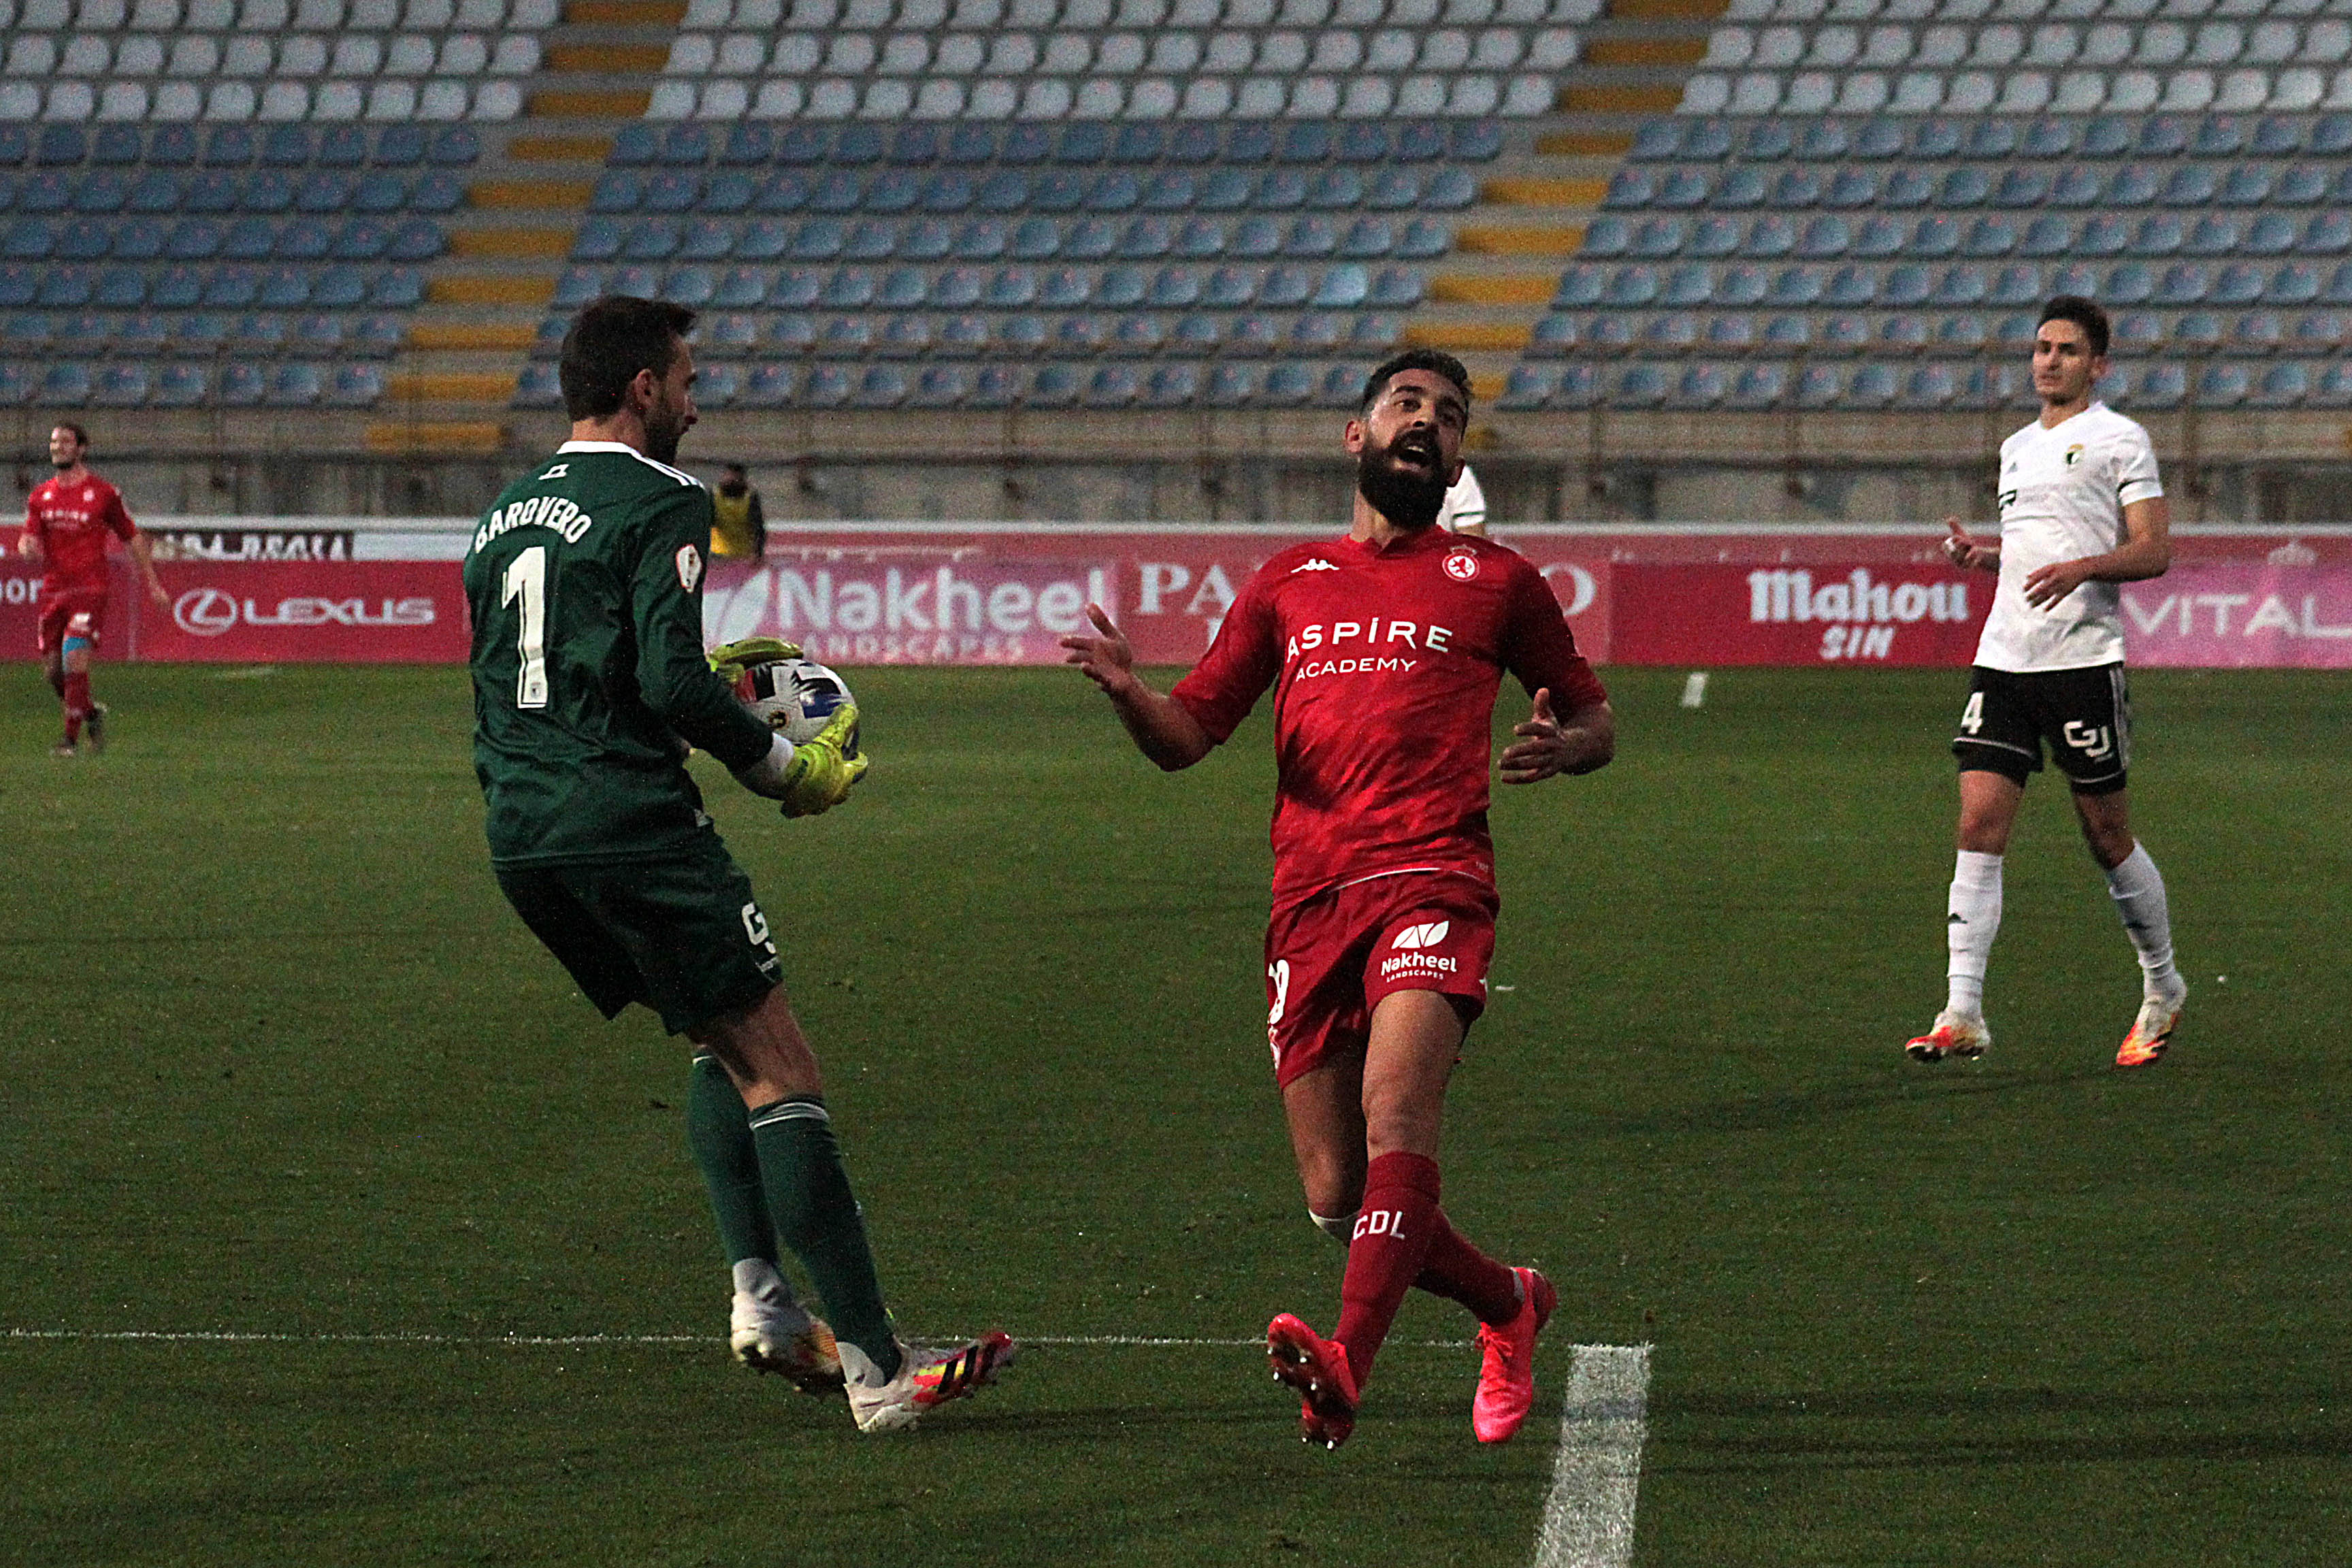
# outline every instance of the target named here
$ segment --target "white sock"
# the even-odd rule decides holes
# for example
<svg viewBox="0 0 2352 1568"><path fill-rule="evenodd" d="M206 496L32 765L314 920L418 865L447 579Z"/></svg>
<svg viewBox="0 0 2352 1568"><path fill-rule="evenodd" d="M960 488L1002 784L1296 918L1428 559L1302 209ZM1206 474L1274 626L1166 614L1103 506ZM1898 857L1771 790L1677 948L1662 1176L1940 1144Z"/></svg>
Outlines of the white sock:
<svg viewBox="0 0 2352 1568"><path fill-rule="evenodd" d="M1972 1018L1981 1016L1984 977L2002 912L2002 856L1961 850L1958 852L1948 907L1948 991L1946 1010Z"/></svg>
<svg viewBox="0 0 2352 1568"><path fill-rule="evenodd" d="M2184 989L2174 963L2166 890L2160 873L2143 846L2137 846L2126 860L2105 873L2109 888L2126 931L2135 947L2144 976L2144 993L2147 997L2171 997Z"/></svg>

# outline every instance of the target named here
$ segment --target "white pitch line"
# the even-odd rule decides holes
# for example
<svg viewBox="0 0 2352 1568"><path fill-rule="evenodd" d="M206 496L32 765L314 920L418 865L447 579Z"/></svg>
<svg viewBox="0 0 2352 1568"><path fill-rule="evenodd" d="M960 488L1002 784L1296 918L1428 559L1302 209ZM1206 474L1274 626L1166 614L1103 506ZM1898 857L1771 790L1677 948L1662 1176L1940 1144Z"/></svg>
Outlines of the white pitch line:
<svg viewBox="0 0 2352 1568"><path fill-rule="evenodd" d="M0 1338L15 1341L204 1343L364 1344L446 1346L569 1347L572 1346L702 1344L724 1342L717 1336L692 1334L481 1335L471 1336L417 1333L294 1333L219 1331L94 1331L11 1328L0 1332ZM1019 1335L1020 1344L1087 1347L1262 1349L1263 1338L1239 1339L1102 1335L1054 1336ZM1467 1341L1391 1342L1423 1349L1465 1349L1473 1343ZM965 1335L917 1336L929 1341L950 1342Z"/></svg>
<svg viewBox="0 0 2352 1568"><path fill-rule="evenodd" d="M1625 1568L1632 1559L1641 1452L1646 1433L1645 1414L1649 1371L1649 1346L1579 1345L1565 1393L1562 1432L1552 1484L1537 1542L1534 1568Z"/></svg>

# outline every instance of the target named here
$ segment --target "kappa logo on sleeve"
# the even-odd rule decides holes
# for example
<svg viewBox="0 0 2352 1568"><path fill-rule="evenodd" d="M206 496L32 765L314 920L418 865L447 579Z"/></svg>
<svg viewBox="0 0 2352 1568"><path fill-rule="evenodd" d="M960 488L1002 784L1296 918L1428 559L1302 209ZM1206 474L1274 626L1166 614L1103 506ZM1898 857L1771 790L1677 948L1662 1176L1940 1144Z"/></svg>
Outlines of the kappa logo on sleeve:
<svg viewBox="0 0 2352 1568"><path fill-rule="evenodd" d="M675 559L677 576L683 589L690 593L694 590L703 573L703 563L698 551L691 543L679 547Z"/></svg>

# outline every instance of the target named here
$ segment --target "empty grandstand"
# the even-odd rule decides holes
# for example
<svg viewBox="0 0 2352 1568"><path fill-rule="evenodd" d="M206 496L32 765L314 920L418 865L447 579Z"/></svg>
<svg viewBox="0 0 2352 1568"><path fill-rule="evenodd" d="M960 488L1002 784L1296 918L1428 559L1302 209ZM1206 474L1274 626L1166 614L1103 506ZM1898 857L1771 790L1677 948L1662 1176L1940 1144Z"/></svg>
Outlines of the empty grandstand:
<svg viewBox="0 0 2352 1568"><path fill-rule="evenodd" d="M506 449L540 445L560 424L551 354L569 309L602 290L661 294L702 310L703 402L744 455L801 463L801 510L1232 516L1285 510L1288 471L1319 496L1311 454L1373 360L1407 342L1464 353L1490 398L1480 434L1503 517L1685 512L1806 515L1965 502L1988 434L2021 411L2033 309L2051 292L2088 292L2116 313L2116 404L2147 418L2210 482L2197 504L2243 516L2326 506L2351 403L2352 27L2332 0L0 0L0 400L29 429L55 408L131 409L178 507L466 510ZM1676 475L1717 475L1710 500L1680 500ZM1819 475L1909 472L1875 489Z"/></svg>

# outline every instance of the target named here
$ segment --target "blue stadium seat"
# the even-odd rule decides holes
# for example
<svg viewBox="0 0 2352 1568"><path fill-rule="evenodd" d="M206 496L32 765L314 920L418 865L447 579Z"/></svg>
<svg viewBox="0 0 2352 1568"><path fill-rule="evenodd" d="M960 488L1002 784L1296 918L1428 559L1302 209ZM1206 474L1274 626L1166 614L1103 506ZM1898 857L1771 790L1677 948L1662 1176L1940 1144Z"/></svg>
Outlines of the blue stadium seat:
<svg viewBox="0 0 2352 1568"><path fill-rule="evenodd" d="M423 301L424 281L421 272L412 268L388 268L376 276L369 288L369 303L387 309L411 309Z"/></svg>
<svg viewBox="0 0 2352 1568"><path fill-rule="evenodd" d="M1837 215L1819 215L1807 221L1796 246L1796 254L1810 259L1825 259L1843 256L1853 242L1853 229L1847 219Z"/></svg>
<svg viewBox="0 0 2352 1568"><path fill-rule="evenodd" d="M386 125L377 132L370 161L378 166L392 168L410 168L421 165L426 158L426 141L423 126L414 122L396 122ZM218 162L208 146L206 162Z"/></svg>
<svg viewBox="0 0 2352 1568"><path fill-rule="evenodd" d="M1202 293L1202 279L1198 273L1188 268L1171 266L1161 268L1153 276L1146 301L1151 308L1162 310L1188 308L1198 303Z"/></svg>
<svg viewBox="0 0 2352 1568"><path fill-rule="evenodd" d="M1675 311L1651 318L1639 331L1638 338L1643 349L1663 352L1687 352L1698 342L1700 335L1697 316L1686 311Z"/></svg>
<svg viewBox="0 0 2352 1568"><path fill-rule="evenodd" d="M2223 341L2224 331L2221 317L2212 311L2196 310L2184 313L2174 321L2170 335L2174 348L2193 352L2209 352L2218 349Z"/></svg>
<svg viewBox="0 0 2352 1568"><path fill-rule="evenodd" d="M767 320L763 341L765 345L775 352L803 354L813 353L820 338L819 323L815 318L797 312L776 315Z"/></svg>
<svg viewBox="0 0 2352 1568"><path fill-rule="evenodd" d="M1109 257L1116 248L1118 232L1109 222L1098 217L1088 217L1072 224L1064 232L1062 252L1067 258L1079 260L1099 260Z"/></svg>
<svg viewBox="0 0 2352 1568"><path fill-rule="evenodd" d="M1322 217L1309 216L1294 220L1284 235L1280 253L1288 258L1313 258L1331 256L1337 248L1339 237L1329 222Z"/></svg>
<svg viewBox="0 0 2352 1568"><path fill-rule="evenodd" d="M1870 305L1877 296L1879 280L1876 270L1847 265L1837 269L1828 277L1822 297L1823 303L1843 308Z"/></svg>
<svg viewBox="0 0 2352 1568"><path fill-rule="evenodd" d="M1079 374L1073 366L1053 363L1037 367L1029 373L1020 386L1019 400L1030 405L1046 407L1066 407L1076 401L1080 386Z"/></svg>
<svg viewBox="0 0 2352 1568"><path fill-rule="evenodd" d="M2182 307L2199 303L2206 298L2212 283L2206 268L2189 264L2176 264L2166 268L2150 297L2158 305Z"/></svg>
<svg viewBox="0 0 2352 1568"><path fill-rule="evenodd" d="M325 380L317 364L307 361L290 361L278 365L270 376L266 401L272 407L304 407L317 405L325 394Z"/></svg>
<svg viewBox="0 0 2352 1568"><path fill-rule="evenodd" d="M209 391L209 377L204 366L185 363L167 363L157 370L150 398L152 405L165 407L189 407L201 404Z"/></svg>
<svg viewBox="0 0 2352 1568"><path fill-rule="evenodd" d="M623 235L620 255L627 260L643 262L668 259L676 254L682 237L682 225L673 218L654 218L635 222L627 226ZM397 259L422 259L417 257L403 255L400 248L401 229L395 229L386 253Z"/></svg>
<svg viewBox="0 0 2352 1568"><path fill-rule="evenodd" d="M2312 394L2313 381L2308 369L2303 363L2289 360L2267 367L2250 399L2256 406L2273 408L2289 407L2300 403Z"/></svg>
<svg viewBox="0 0 2352 1568"><path fill-rule="evenodd" d="M701 407L718 409L728 407L740 393L743 374L740 367L732 363L719 363L702 367L696 382L696 401Z"/></svg>
<svg viewBox="0 0 2352 1568"><path fill-rule="evenodd" d="M2352 216L2341 211L2328 211L2315 215L2310 220L2295 247L2299 254L2319 256L2343 254L2352 244Z"/></svg>
<svg viewBox="0 0 2352 1568"><path fill-rule="evenodd" d="M1355 316L1348 336L1349 344L1358 351L1383 357L1397 348L1403 332L1403 320L1398 316L1376 313L1360 313Z"/></svg>
<svg viewBox="0 0 2352 1568"><path fill-rule="evenodd" d="M93 354L103 352L112 336L111 323L107 318L93 312L77 311L65 317L58 322L55 342L57 351L73 354Z"/></svg>
<svg viewBox="0 0 2352 1568"><path fill-rule="evenodd" d="M1256 402L1261 378L1259 367L1249 364L1223 362L1213 366L1202 400L1211 407L1234 408L1248 406Z"/></svg>
<svg viewBox="0 0 2352 1568"><path fill-rule="evenodd" d="M875 219L861 219L850 226L844 243L841 254L844 258L855 261L877 261L889 258L897 249L898 232L897 224Z"/></svg>
<svg viewBox="0 0 2352 1568"><path fill-rule="evenodd" d="M1823 269L1815 267L1793 266L1780 268L1774 277L1766 300L1772 305L1788 308L1811 307L1819 302L1826 282Z"/></svg>
<svg viewBox="0 0 2352 1568"><path fill-rule="evenodd" d="M908 405L933 409L952 407L963 400L971 390L971 374L964 366L933 364L921 370L908 398Z"/></svg>
<svg viewBox="0 0 2352 1568"><path fill-rule="evenodd" d="M360 316L351 321L346 340L349 352L362 357L388 358L399 349L405 338L405 327L403 318L394 314L378 312Z"/></svg>
<svg viewBox="0 0 2352 1568"><path fill-rule="evenodd" d="M1718 277L1716 291L1717 303L1737 307L1755 305L1763 300L1769 287L1769 279L1761 269L1742 265L1727 268ZM1557 303L1598 302L1599 295L1596 290L1591 301L1571 300L1562 297Z"/></svg>
<svg viewBox="0 0 2352 1568"><path fill-rule="evenodd" d="M2332 113L2321 117L2313 126L2308 142L2308 150L2315 155L2336 156L2352 152L2352 114Z"/></svg>
<svg viewBox="0 0 2352 1568"><path fill-rule="evenodd" d="M1513 366L1507 376L1505 386L1496 399L1496 407L1508 411L1528 411L1540 408L1556 377L1556 373L1522 363Z"/></svg>
<svg viewBox="0 0 2352 1568"><path fill-rule="evenodd" d="M1270 211L1290 211L1305 205L1307 186L1305 176L1295 169L1275 169L1261 176L1255 188L1252 205L1260 209Z"/></svg>
<svg viewBox="0 0 2352 1568"><path fill-rule="evenodd" d="M1791 219L1776 213L1760 216L1751 223L1742 243L1740 254L1747 258L1761 259L1778 258L1789 255L1795 247L1797 232Z"/></svg>
<svg viewBox="0 0 2352 1568"><path fill-rule="evenodd" d="M181 349L211 352L220 350L226 342L233 325L231 318L218 311L206 310L183 315L178 323L176 340Z"/></svg>
<svg viewBox="0 0 2352 1568"><path fill-rule="evenodd" d="M426 157L431 163L446 167L470 166L478 160L480 150L479 136L467 125L448 125L433 133Z"/></svg>
<svg viewBox="0 0 2352 1568"><path fill-rule="evenodd" d="M784 364L762 363L752 367L737 396L737 406L767 409L786 407L792 404L798 384L798 373L795 367Z"/></svg>
<svg viewBox="0 0 2352 1568"><path fill-rule="evenodd" d="M1140 380L1132 367L1125 364L1114 363L1098 367L1086 383L1082 397L1084 405L1093 408L1116 408L1128 406L1135 402L1141 391Z"/></svg>
<svg viewBox="0 0 2352 1568"><path fill-rule="evenodd" d="M1308 367L1295 362L1285 362L1274 365L1267 371L1260 394L1262 401L1277 405L1295 406L1307 402L1316 394L1316 378Z"/></svg>
<svg viewBox="0 0 2352 1568"><path fill-rule="evenodd" d="M1435 210L1456 210L1471 206L1478 198L1478 184L1466 171L1456 168L1444 168L1434 172L1423 184L1422 205Z"/></svg>
<svg viewBox="0 0 2352 1568"><path fill-rule="evenodd" d="M1188 406L1199 397L1199 373L1196 367L1180 363L1154 366L1146 379L1139 400L1146 406L1163 408Z"/></svg>
<svg viewBox="0 0 2352 1568"><path fill-rule="evenodd" d="M118 348L124 352L151 356L161 353L172 342L172 318L157 311L142 310L123 318L116 327L115 341Z"/></svg>
<svg viewBox="0 0 2352 1568"><path fill-rule="evenodd" d="M1655 363L1639 361L1618 371L1612 386L1611 402L1615 406L1628 408L1655 407L1664 402L1672 384L1668 370Z"/></svg>
<svg viewBox="0 0 2352 1568"><path fill-rule="evenodd" d="M1714 276L1711 268L1687 264L1674 268L1665 276L1660 301L1670 306L1687 307L1706 304L1714 295Z"/></svg>
<svg viewBox="0 0 2352 1568"><path fill-rule="evenodd" d="M1732 314L1717 311L1706 318L1702 338L1711 352L1745 353L1754 348L1756 341L1755 319L1746 314Z"/></svg>
<svg viewBox="0 0 2352 1568"><path fill-rule="evenodd" d="M1928 268L1915 263L1907 263L1892 268L1885 277L1881 291L1882 302L1892 307L1904 308L1925 304L1933 289L1935 279Z"/></svg>
<svg viewBox="0 0 2352 1568"><path fill-rule="evenodd" d="M1111 309L1125 309L1140 305L1149 291L1149 277L1142 269L1129 266L1118 266L1106 269L1102 274L1097 294L1097 303ZM1292 268L1276 268L1277 273L1297 270ZM1299 295L1302 300L1306 290L1302 289Z"/></svg>
<svg viewBox="0 0 2352 1568"><path fill-rule="evenodd" d="M819 407L838 407L848 402L855 385L850 371L840 365L820 364L812 367L801 384L797 401L806 405Z"/></svg>
<svg viewBox="0 0 2352 1568"><path fill-rule="evenodd" d="M987 285L982 274L974 268L959 267L946 269L932 275L929 280L928 301L934 309L961 310L981 302Z"/></svg>
<svg viewBox="0 0 2352 1568"><path fill-rule="evenodd" d="M530 364L521 371L512 400L512 406L524 409L552 409L562 406L562 400L556 366L544 364Z"/></svg>
<svg viewBox="0 0 2352 1568"><path fill-rule="evenodd" d="M241 361L231 361L221 366L216 384L216 401L229 406L255 406L262 404L268 395L268 384L266 371L263 367Z"/></svg>
<svg viewBox="0 0 2352 1568"><path fill-rule="evenodd" d="M2263 299L2265 303L2293 305L2310 303L2318 298L2322 282L2318 272L2315 268L2297 263L2274 268L2265 285Z"/></svg>
<svg viewBox="0 0 2352 1568"><path fill-rule="evenodd" d="M1231 308L1246 306L1255 302L1265 280L1265 269L1262 268L1225 266L1216 268L1208 277L1204 285L1204 302L1212 307Z"/></svg>
<svg viewBox="0 0 2352 1568"><path fill-rule="evenodd" d="M1166 219L1152 216L1132 219L1121 230L1114 253L1124 259L1151 259L1166 256L1172 247L1174 234Z"/></svg>
<svg viewBox="0 0 2352 1568"><path fill-rule="evenodd" d="M568 318L559 314L552 314L543 318L535 332L532 352L536 357L553 358L558 355L568 328ZM708 325L700 331L698 346L705 352L719 352Z"/></svg>
<svg viewBox="0 0 2352 1568"><path fill-rule="evenodd" d="M1011 267L999 269L990 279L982 303L993 310L1024 310L1038 302L1039 280L1037 274L1026 267ZM1065 307L1084 302L1090 289L1078 281L1084 275L1065 269L1052 276L1062 285L1046 302L1050 305Z"/></svg>
<svg viewBox="0 0 2352 1568"><path fill-rule="evenodd" d="M1224 338L1222 325L1214 315L1200 311L1187 311L1178 317L1171 335L1170 348L1179 353L1212 354L1222 346Z"/></svg>
<svg viewBox="0 0 2352 1568"><path fill-rule="evenodd" d="M874 345L877 353L895 358L910 358L927 356L933 345L933 335L929 320L922 316L900 315L886 319Z"/></svg>
<svg viewBox="0 0 2352 1568"><path fill-rule="evenodd" d="M2246 367L2231 361L2208 364L2198 377L2195 394L2197 403L2201 406L2212 408L2229 408L2237 406L2245 401L2252 388L2252 378Z"/></svg>

